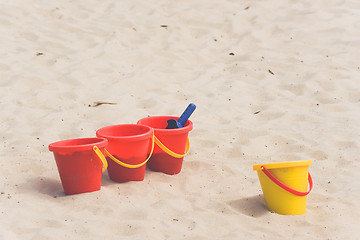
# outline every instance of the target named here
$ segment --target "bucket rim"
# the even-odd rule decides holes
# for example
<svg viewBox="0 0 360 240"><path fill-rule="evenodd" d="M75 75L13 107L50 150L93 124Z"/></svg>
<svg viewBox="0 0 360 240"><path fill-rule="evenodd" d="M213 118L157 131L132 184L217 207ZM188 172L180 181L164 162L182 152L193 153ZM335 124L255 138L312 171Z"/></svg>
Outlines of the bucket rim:
<svg viewBox="0 0 360 240"><path fill-rule="evenodd" d="M63 140L51 143L48 147L49 151L56 152L74 152L81 151L92 150L94 146L98 146L96 147L101 148L108 146L108 140L104 138L97 138L93 137L95 138L83 138L71 139Z"/></svg>
<svg viewBox="0 0 360 240"><path fill-rule="evenodd" d="M170 129L154 128L152 127L156 133L176 134L181 134L190 132L193 128L193 123L191 120L187 120L184 127L180 128ZM150 116L148 117L143 118L139 120L138 120L137 124L140 125L147 126L151 127L150 126L143 123L144 120L152 118L153 119L159 118L157 119L163 118L168 120L169 119L175 119L177 120L181 117L173 116Z"/></svg>
<svg viewBox="0 0 360 240"><path fill-rule="evenodd" d="M257 171L262 170L261 167L264 166L268 169L284 168L295 167L304 166L308 166L312 165L312 160L300 160L298 161L292 161L273 163L269 163L253 165L253 170Z"/></svg>
<svg viewBox="0 0 360 240"><path fill-rule="evenodd" d="M145 125L131 124L119 124L115 125L112 125L101 128L96 131L96 136L99 137L107 139L107 140L112 142L131 141L135 141L144 140L150 138L153 134L153 129L150 127ZM108 129L111 128L127 128L125 127L142 128L147 130L143 133L134 135L120 136L109 135L102 133L103 131Z"/></svg>

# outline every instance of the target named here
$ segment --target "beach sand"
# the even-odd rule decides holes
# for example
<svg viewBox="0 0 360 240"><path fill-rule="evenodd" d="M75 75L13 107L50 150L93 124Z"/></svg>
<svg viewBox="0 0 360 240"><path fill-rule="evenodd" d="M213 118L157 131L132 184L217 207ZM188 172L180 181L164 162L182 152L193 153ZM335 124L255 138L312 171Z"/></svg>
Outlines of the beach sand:
<svg viewBox="0 0 360 240"><path fill-rule="evenodd" d="M0 127L1 132L0 155L0 239L279 239L358 239L358 229L360 190L360 83L360 3L356 1L281 1L138 1L91 0L77 1L37 1L15 0L0 3L0 102L1 106ZM145 116L169 115L179 116L191 101L198 106L191 118L195 127L190 133L191 151L184 159L182 171L176 176L146 170L144 182L117 183L110 180L106 171L103 175L101 191L68 196L64 194L53 155L47 148L50 143L61 140L95 136L96 129L115 124L135 123ZM315 185L307 200L307 214L295 216L280 215L267 210L257 175L252 169L253 164L300 160L313 160L310 170ZM112 102L117 104L94 106L96 101Z"/></svg>

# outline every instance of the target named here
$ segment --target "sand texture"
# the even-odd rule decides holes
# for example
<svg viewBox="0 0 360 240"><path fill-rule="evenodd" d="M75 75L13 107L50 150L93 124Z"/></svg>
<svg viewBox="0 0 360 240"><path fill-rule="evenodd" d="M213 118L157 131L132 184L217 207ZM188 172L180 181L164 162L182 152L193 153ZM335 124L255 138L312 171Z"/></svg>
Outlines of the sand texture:
<svg viewBox="0 0 360 240"><path fill-rule="evenodd" d="M42 240L49 239L258 239L358 239L358 228L360 192L360 2L335 0L269 1L202 0L186 1L91 0L75 1L16 0L0 2L0 132L0 239ZM191 101L198 106L191 118L195 128L190 132L191 150L184 160L181 173L173 176L147 170L143 182L116 183L110 180L106 171L103 175L101 191L68 196L64 194L53 155L47 148L50 143L61 140L95 136L96 129L115 124L135 123L145 116L168 115L178 116ZM252 169L253 164L311 159L313 163L310 169L315 185L308 198L306 214L297 216L278 215L267 210L257 175ZM95 106L98 101L117 103Z"/></svg>

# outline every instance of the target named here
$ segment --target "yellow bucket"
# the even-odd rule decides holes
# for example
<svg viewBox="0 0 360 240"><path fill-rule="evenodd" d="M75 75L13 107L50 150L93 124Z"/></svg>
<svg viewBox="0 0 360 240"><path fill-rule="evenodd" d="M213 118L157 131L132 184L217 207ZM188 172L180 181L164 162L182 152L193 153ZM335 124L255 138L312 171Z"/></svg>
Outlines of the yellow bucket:
<svg viewBox="0 0 360 240"><path fill-rule="evenodd" d="M312 189L313 184L312 179L309 173L309 166L313 164L311 160L304 160L302 161L284 162L253 165L253 170L257 171L263 193L267 207L269 210L279 214L288 215L298 215L305 214L306 210L306 206L307 196ZM308 180L310 186L308 191Z"/></svg>

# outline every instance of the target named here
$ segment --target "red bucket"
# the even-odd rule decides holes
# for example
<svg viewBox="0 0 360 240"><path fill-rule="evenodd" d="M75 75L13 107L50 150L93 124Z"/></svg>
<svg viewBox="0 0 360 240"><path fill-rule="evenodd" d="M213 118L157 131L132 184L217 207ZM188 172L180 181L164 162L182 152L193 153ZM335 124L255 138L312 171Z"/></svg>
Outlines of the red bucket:
<svg viewBox="0 0 360 240"><path fill-rule="evenodd" d="M102 128L96 131L97 138L98 137L106 138L109 143L105 151L109 165L108 170L110 179L117 182L138 181L142 181L144 178L146 166L148 150L151 145L153 133L153 131L150 127L133 124L123 124L121 125L115 125Z"/></svg>
<svg viewBox="0 0 360 240"><path fill-rule="evenodd" d="M172 175L180 172L182 168L183 157L186 155L189 150L189 144L188 133L193 129L193 124L189 119L186 123L184 127L175 129L164 129L168 126L167 119L174 119L178 120L180 117L166 116L154 116L141 119L137 122L138 124L148 126L154 129L155 141L156 144L154 148L153 153L148 162L148 166L151 170L161 172ZM184 155L185 149L187 150Z"/></svg>
<svg viewBox="0 0 360 240"><path fill-rule="evenodd" d="M74 194L96 191L100 190L103 170L105 170L107 166L106 160L102 154L104 148L108 143L107 139L95 138L81 138L77 139L65 140L49 144L49 150L53 152L59 173L64 191L67 195Z"/></svg>

